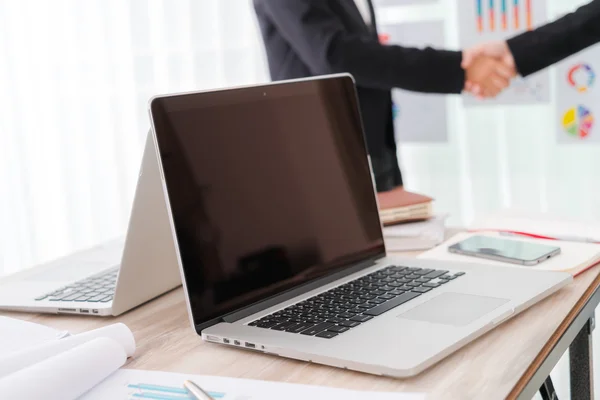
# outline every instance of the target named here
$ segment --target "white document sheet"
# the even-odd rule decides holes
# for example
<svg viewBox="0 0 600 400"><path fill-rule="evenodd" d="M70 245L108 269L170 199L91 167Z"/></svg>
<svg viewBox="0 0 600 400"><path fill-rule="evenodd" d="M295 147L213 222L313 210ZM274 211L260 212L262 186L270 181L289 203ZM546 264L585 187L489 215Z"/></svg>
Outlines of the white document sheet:
<svg viewBox="0 0 600 400"><path fill-rule="evenodd" d="M103 400L107 399L116 400L139 399L174 399L191 400L182 384L186 380L191 380L198 385L216 400L310 400L317 399L340 400L425 400L425 394L354 391L314 386L242 379L181 374L153 371L129 370L125 369L118 371L81 398L85 400Z"/></svg>
<svg viewBox="0 0 600 400"><path fill-rule="evenodd" d="M56 330L39 324L12 318L4 317L0 317L0 359L12 353L17 352L42 344L56 341L68 335L68 332Z"/></svg>
<svg viewBox="0 0 600 400"><path fill-rule="evenodd" d="M588 243L564 242L536 239L532 239L524 237L505 237L497 233L462 233L454 236L443 244L420 255L418 258L430 259L442 261L450 261L507 266L569 272L573 275L577 274L587 267L596 264L600 259L600 245ZM475 235L480 235L532 243L539 243L561 247L561 253L535 266L525 266L493 260L452 253L448 251L448 247Z"/></svg>
<svg viewBox="0 0 600 400"><path fill-rule="evenodd" d="M570 218L544 213L536 213L507 209L477 220L468 229L482 231L486 230L495 231L514 231L540 235L549 237L587 239L592 242L600 242L600 221L592 219L585 220Z"/></svg>
<svg viewBox="0 0 600 400"><path fill-rule="evenodd" d="M108 338L113 340L119 344L127 356L132 356L136 350L135 341L132 333L127 326L121 323L118 323L101 328L65 338L64 339L45 342L18 352L14 352L6 356L0 355L0 379L3 377L33 365L40 362L98 338ZM91 358L90 363L95 362Z"/></svg>
<svg viewBox="0 0 600 400"><path fill-rule="evenodd" d="M0 393L3 399L12 399L33 400L37 399L52 400L74 400L99 383L123 365L127 358L127 354L121 345L112 339L106 338L97 338L88 342L4 377L0 381ZM112 397L104 397L108 399Z"/></svg>

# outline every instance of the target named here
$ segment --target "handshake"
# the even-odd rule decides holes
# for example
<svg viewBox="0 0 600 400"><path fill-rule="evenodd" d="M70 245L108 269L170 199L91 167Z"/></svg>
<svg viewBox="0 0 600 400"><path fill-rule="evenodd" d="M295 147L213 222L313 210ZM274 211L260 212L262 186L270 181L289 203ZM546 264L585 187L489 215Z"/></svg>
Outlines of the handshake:
<svg viewBox="0 0 600 400"><path fill-rule="evenodd" d="M492 98L496 96L510 85L510 82L517 74L515 62L512 54L505 40L481 44L463 51L463 60L461 65L465 72L465 91L470 93L479 98Z"/></svg>

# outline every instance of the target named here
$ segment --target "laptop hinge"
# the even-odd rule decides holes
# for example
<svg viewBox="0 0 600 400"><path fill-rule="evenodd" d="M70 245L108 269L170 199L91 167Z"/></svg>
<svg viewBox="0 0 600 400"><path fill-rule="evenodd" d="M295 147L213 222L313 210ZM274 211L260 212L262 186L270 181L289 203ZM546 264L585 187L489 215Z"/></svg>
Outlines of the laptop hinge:
<svg viewBox="0 0 600 400"><path fill-rule="evenodd" d="M240 320L273 306L284 302L327 284L355 273L367 268L374 266L378 260L387 256L384 251L361 261L351 267L345 268L338 272L294 288L270 298L261 301L240 309L234 312L195 325L195 329L198 335L205 329L223 322L232 323Z"/></svg>
<svg viewBox="0 0 600 400"><path fill-rule="evenodd" d="M305 284L275 296L241 309L233 313L227 315L222 318L222 322L235 322L273 306L281 303L337 280L360 271L360 270L374 266L377 260L385 256L379 255L362 261L353 266L327 276Z"/></svg>

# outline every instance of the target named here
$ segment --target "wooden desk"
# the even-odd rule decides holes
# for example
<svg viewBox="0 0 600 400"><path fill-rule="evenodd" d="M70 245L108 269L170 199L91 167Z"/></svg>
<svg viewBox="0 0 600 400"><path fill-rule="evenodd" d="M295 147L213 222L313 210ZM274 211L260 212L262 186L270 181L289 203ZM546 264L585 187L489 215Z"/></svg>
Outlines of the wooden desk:
<svg viewBox="0 0 600 400"><path fill-rule="evenodd" d="M182 289L177 289L119 317L106 319L81 316L59 316L13 313L4 313L0 315L20 318L76 333L121 321L128 325L134 333L138 347L135 357L128 362L127 368L158 370L184 373L203 374L320 385L353 389L389 391L420 391L429 393L435 399L530 399L541 386L566 349L571 345L571 356L579 359L577 373L573 375L571 383L582 391L572 398L585 399L590 377L588 368L591 364L588 329L593 321L593 311L600 300L600 265L582 274L569 286L476 340L418 376L403 380L380 377L266 355L202 342L191 328L187 314Z"/></svg>

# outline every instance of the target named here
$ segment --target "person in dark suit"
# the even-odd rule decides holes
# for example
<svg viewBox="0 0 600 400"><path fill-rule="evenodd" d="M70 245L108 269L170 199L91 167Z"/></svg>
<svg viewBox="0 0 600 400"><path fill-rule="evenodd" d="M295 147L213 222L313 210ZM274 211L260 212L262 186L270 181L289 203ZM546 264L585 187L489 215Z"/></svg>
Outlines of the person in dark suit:
<svg viewBox="0 0 600 400"><path fill-rule="evenodd" d="M377 192L386 191L402 186L403 182L397 159L392 110L391 88L400 88L420 92L457 94L462 92L465 84L465 76L471 81L478 82L487 96L493 96L508 86L511 71L507 69L502 73L503 63L487 59L475 60L466 72L461 68L462 52L437 50L430 48L420 49L380 44L373 7L371 0L254 0L254 7L265 46L271 78L275 80L293 79L344 72L352 74L355 78L367 144L371 159ZM479 72L486 70L488 74L484 76Z"/></svg>
<svg viewBox="0 0 600 400"><path fill-rule="evenodd" d="M514 58L517 70L522 76L527 76L556 63L588 47L600 42L600 0L594 0L578 9L574 12L532 31L526 32L508 40L507 44Z"/></svg>
<svg viewBox="0 0 600 400"><path fill-rule="evenodd" d="M483 56L491 57L500 60L508 67L512 68L514 73L525 77L550 66L580 51L600 42L600 0L595 0L552 22L504 41L484 43L466 51L463 61L463 67L468 68L471 62ZM477 85L469 83L468 87L475 92L479 91Z"/></svg>

